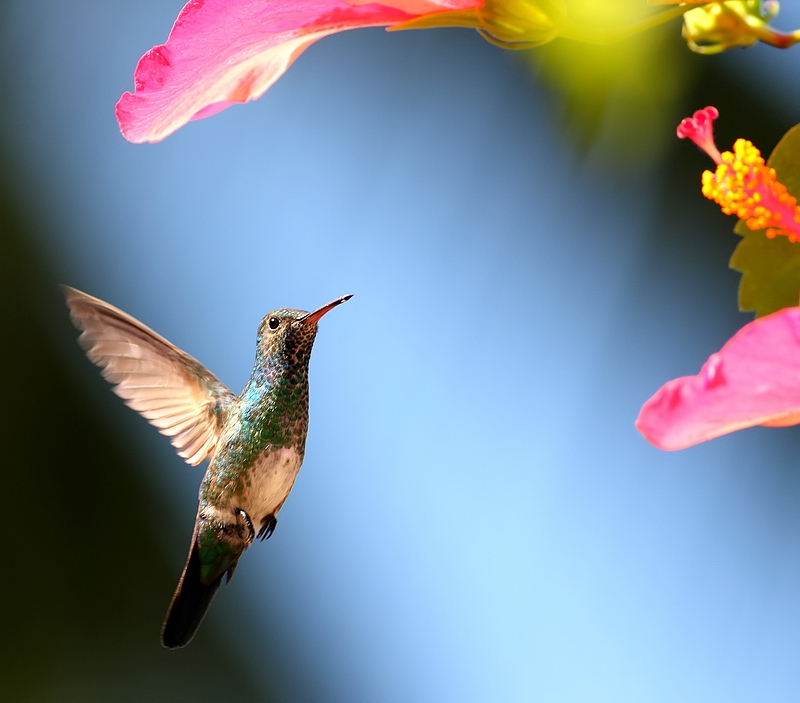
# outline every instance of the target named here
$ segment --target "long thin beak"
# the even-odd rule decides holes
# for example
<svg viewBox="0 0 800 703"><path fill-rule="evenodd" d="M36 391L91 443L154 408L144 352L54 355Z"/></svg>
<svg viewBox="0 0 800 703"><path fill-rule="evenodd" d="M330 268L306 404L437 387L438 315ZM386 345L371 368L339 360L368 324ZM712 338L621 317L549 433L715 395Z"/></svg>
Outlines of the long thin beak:
<svg viewBox="0 0 800 703"><path fill-rule="evenodd" d="M299 319L303 324L315 324L328 312L335 307L349 300L352 296L352 293L341 297L323 306Z"/></svg>

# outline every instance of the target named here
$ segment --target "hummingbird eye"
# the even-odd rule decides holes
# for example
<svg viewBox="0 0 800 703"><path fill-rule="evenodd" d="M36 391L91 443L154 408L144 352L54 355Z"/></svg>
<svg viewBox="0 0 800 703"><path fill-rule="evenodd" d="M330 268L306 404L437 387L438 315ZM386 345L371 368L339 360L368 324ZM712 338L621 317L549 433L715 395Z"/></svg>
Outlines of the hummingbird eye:
<svg viewBox="0 0 800 703"><path fill-rule="evenodd" d="M268 321L268 325L271 330L275 330L279 327L280 323L280 320L276 317L271 317Z"/></svg>

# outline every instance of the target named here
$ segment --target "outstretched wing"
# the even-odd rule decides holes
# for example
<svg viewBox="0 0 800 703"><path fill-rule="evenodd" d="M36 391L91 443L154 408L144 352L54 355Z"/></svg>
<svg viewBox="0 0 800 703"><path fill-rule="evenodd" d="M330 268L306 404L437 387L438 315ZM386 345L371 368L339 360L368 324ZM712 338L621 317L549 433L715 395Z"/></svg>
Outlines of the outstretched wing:
<svg viewBox="0 0 800 703"><path fill-rule="evenodd" d="M63 290L75 325L83 332L78 339L89 359L101 367L103 376L115 386L114 391L128 406L137 411L163 434L167 435L180 456L192 465L198 464L214 451L231 404L236 400L236 396L199 362L132 317L107 303L65 285Z"/></svg>

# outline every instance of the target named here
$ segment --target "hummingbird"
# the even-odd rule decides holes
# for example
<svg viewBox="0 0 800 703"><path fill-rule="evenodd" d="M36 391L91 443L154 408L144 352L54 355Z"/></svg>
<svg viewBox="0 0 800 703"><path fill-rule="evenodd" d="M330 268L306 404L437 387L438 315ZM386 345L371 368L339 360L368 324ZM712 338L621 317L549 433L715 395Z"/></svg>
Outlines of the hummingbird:
<svg viewBox="0 0 800 703"><path fill-rule="evenodd" d="M347 294L311 312L282 308L265 315L257 331L255 363L247 385L238 397L198 361L131 316L104 301L70 287L63 287L73 323L81 332L78 341L121 399L169 438L178 453L191 466L211 458L199 489L198 508L189 554L162 627L161 642L169 650L189 644L225 576L228 583L243 552L257 538L263 540L271 536L277 524L277 515L291 490L303 460L308 426L308 366L318 323L326 313L353 297Z"/></svg>

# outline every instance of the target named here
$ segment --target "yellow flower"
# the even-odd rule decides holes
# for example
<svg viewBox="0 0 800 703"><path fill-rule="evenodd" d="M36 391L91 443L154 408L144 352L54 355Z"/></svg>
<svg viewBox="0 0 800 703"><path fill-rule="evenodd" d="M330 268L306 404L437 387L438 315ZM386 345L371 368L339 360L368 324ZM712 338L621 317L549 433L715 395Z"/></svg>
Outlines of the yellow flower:
<svg viewBox="0 0 800 703"><path fill-rule="evenodd" d="M760 41L779 48L788 48L800 40L800 30L790 33L784 33L770 27L768 23L778 13L779 5L777 1L769 1L762 4L761 0L732 0L734 1L708 3L700 7L687 11L684 16L683 37L693 51L704 54L715 54L736 46L746 47Z"/></svg>
<svg viewBox="0 0 800 703"><path fill-rule="evenodd" d="M573 20L565 0L485 0L481 7L425 15L390 27L390 31L439 27L464 27L476 29L485 39L504 48L515 49L526 49L536 47L549 42L557 37L562 37L595 44L611 44L625 38L659 25L685 13L686 7L679 7L653 14L642 19L610 28L579 23Z"/></svg>

